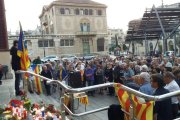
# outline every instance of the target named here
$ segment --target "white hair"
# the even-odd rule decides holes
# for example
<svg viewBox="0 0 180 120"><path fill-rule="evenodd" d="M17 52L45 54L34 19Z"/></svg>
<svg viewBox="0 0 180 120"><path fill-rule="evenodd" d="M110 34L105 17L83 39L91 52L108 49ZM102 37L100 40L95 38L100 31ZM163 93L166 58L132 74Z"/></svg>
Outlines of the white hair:
<svg viewBox="0 0 180 120"><path fill-rule="evenodd" d="M140 75L140 76L144 81L149 82L150 82L150 77L149 73L145 72L142 72Z"/></svg>

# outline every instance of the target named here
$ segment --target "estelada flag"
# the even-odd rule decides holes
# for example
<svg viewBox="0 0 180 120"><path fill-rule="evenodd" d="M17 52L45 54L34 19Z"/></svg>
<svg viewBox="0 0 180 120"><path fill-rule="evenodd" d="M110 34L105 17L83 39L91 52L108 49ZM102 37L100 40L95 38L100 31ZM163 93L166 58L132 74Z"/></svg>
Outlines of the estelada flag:
<svg viewBox="0 0 180 120"><path fill-rule="evenodd" d="M30 62L28 54L27 46L24 41L24 35L21 24L19 21L20 29L20 31L18 45L18 49L17 54L20 58L21 71L22 70L27 70L30 66Z"/></svg>
<svg viewBox="0 0 180 120"><path fill-rule="evenodd" d="M132 95L132 101L133 107L132 105L135 115L136 119L139 120L153 120L153 111L154 101L144 102L146 103L141 103L136 96L132 94L131 97ZM122 108L124 110L129 113L130 111L130 98L128 92L123 90L122 88L121 90L121 84L115 84L115 89L118 96L119 101ZM125 118L123 119L127 120L130 120L130 116L127 114L125 114Z"/></svg>
<svg viewBox="0 0 180 120"><path fill-rule="evenodd" d="M40 78L36 76L34 76L34 81L37 93L40 94L42 94L42 86ZM37 65L33 65L31 66L33 71L37 74L39 74L40 73L39 68L39 66Z"/></svg>

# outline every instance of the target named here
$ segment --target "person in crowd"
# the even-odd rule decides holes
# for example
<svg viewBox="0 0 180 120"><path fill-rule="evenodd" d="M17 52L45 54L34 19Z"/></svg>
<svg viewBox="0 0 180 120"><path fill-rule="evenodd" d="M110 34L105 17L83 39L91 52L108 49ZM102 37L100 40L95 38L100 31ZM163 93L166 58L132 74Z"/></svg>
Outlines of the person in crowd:
<svg viewBox="0 0 180 120"><path fill-rule="evenodd" d="M149 70L147 65L142 65L141 70L141 72L148 72Z"/></svg>
<svg viewBox="0 0 180 120"><path fill-rule="evenodd" d="M178 91L179 90L179 86L176 82L175 80L175 76L170 72L166 72L164 75L164 81L166 85L165 84L165 88L171 92ZM177 116L178 112L178 104L179 102L177 97L172 97L171 99L172 103L171 101L172 107L173 118L174 120Z"/></svg>
<svg viewBox="0 0 180 120"><path fill-rule="evenodd" d="M3 75L2 71L3 67L0 63L0 85L2 85L2 80L1 80L3 76Z"/></svg>
<svg viewBox="0 0 180 120"><path fill-rule="evenodd" d="M107 66L107 68L105 69L104 78L105 76L105 81L112 82L113 82L113 74L112 63L108 63ZM113 96L115 92L113 87L108 87L109 92L108 95Z"/></svg>
<svg viewBox="0 0 180 120"><path fill-rule="evenodd" d="M103 84L104 82L103 78L104 80L103 74L104 76L103 70L101 65L97 65L97 68L95 74L96 74L96 78L97 84ZM103 91L103 89L100 89L99 94L104 94Z"/></svg>
<svg viewBox="0 0 180 120"><path fill-rule="evenodd" d="M114 105L114 104L110 106L108 110L108 120L124 120L124 113L121 108L123 108L119 105Z"/></svg>
<svg viewBox="0 0 180 120"><path fill-rule="evenodd" d="M140 68L140 66L139 65L135 65L135 67L134 71L135 75L139 75L141 71Z"/></svg>
<svg viewBox="0 0 180 120"><path fill-rule="evenodd" d="M168 61L165 65L165 72L172 72L172 63Z"/></svg>
<svg viewBox="0 0 180 120"><path fill-rule="evenodd" d="M164 64L160 64L159 66L160 70L160 74L163 75L165 71L165 65Z"/></svg>
<svg viewBox="0 0 180 120"><path fill-rule="evenodd" d="M16 73L17 71L21 69L20 62L20 58L17 54L18 48L18 42L16 39L14 42L13 40L13 45L10 50L10 54L12 57L11 61L12 69L14 70L15 78L15 92L16 96L20 95L21 94L20 87L20 76L21 78L20 74Z"/></svg>
<svg viewBox="0 0 180 120"><path fill-rule="evenodd" d="M124 64L124 78L126 79L123 80L125 85L130 82L132 82L132 78L134 75L134 71L130 68L128 64Z"/></svg>
<svg viewBox="0 0 180 120"><path fill-rule="evenodd" d="M140 85L139 91L148 95L152 95L154 91L154 89L152 87L150 83L150 77L149 73L146 72L142 72L139 76L140 80L139 78L138 84Z"/></svg>
<svg viewBox="0 0 180 120"><path fill-rule="evenodd" d="M57 71L56 78L61 81L65 78L67 74L65 69L64 69L62 64L59 65L59 70Z"/></svg>
<svg viewBox="0 0 180 120"><path fill-rule="evenodd" d="M177 83L179 86L180 88L180 69L178 69L174 71L173 74L175 75L176 79L175 79Z"/></svg>
<svg viewBox="0 0 180 120"><path fill-rule="evenodd" d="M165 99L161 101L156 101L155 103L154 110L153 114L154 112L153 118L154 116L154 120L172 120L172 111L171 113L172 109L171 100L172 99L168 98L166 99ZM160 74L153 74L151 77L151 85L155 90L154 94L152 94L156 96L166 94L170 92L166 89L164 87L165 84L163 80L163 76Z"/></svg>
<svg viewBox="0 0 180 120"><path fill-rule="evenodd" d="M52 79L52 75L50 71L48 70L46 65L45 64L42 68L42 71L40 75L41 75L47 78ZM51 95L50 89L50 85L46 83L48 82L46 80L42 81L44 82L44 87L45 85L46 92L48 96Z"/></svg>
<svg viewBox="0 0 180 120"><path fill-rule="evenodd" d="M33 60L33 64L42 64L42 62L39 55L38 57L37 57L37 58Z"/></svg>
<svg viewBox="0 0 180 120"><path fill-rule="evenodd" d="M88 86L93 86L94 84L94 71L91 66L92 65L87 64L87 68L85 69L85 73L86 81L88 82ZM94 91L89 91L89 92L93 97L95 92Z"/></svg>
<svg viewBox="0 0 180 120"><path fill-rule="evenodd" d="M119 62L118 60L115 64L114 71L113 69L114 82L119 83L119 79L120 79L119 75L120 69Z"/></svg>

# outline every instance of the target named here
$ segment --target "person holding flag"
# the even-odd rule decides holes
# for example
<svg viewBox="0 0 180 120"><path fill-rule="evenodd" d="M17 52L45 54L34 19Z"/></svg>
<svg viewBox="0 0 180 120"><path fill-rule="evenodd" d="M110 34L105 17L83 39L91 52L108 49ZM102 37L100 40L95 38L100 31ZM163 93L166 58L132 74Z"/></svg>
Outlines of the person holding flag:
<svg viewBox="0 0 180 120"><path fill-rule="evenodd" d="M16 96L20 95L20 87L19 89L20 83L20 74L16 73L16 71L20 70L21 66L20 68L20 58L17 54L18 48L18 42L16 39L13 43L13 45L10 50L10 54L12 57L11 61L12 69L14 70L15 74L15 92Z"/></svg>
<svg viewBox="0 0 180 120"><path fill-rule="evenodd" d="M24 43L24 36L21 24L19 22L20 26L20 30L19 39L18 41L14 41L13 46L10 51L11 56L12 54L12 58L11 65L12 63L12 68L15 72L15 85L16 97L18 94L19 96L21 92L20 91L20 87L19 89L20 83L20 74L17 73L18 70L24 70L26 71L30 66L30 62L28 54L27 46Z"/></svg>

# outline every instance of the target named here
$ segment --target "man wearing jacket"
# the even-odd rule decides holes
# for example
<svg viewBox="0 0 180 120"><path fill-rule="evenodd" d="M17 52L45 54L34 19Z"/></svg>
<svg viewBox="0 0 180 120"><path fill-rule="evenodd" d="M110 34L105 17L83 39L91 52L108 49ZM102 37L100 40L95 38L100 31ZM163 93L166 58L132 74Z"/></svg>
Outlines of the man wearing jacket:
<svg viewBox="0 0 180 120"><path fill-rule="evenodd" d="M20 74L16 73L16 71L20 70L20 58L17 54L18 48L18 42L16 39L13 43L13 45L10 50L10 54L12 57L11 61L12 69L14 70L15 74L15 88L16 96L20 95L20 87L19 89L20 83Z"/></svg>

